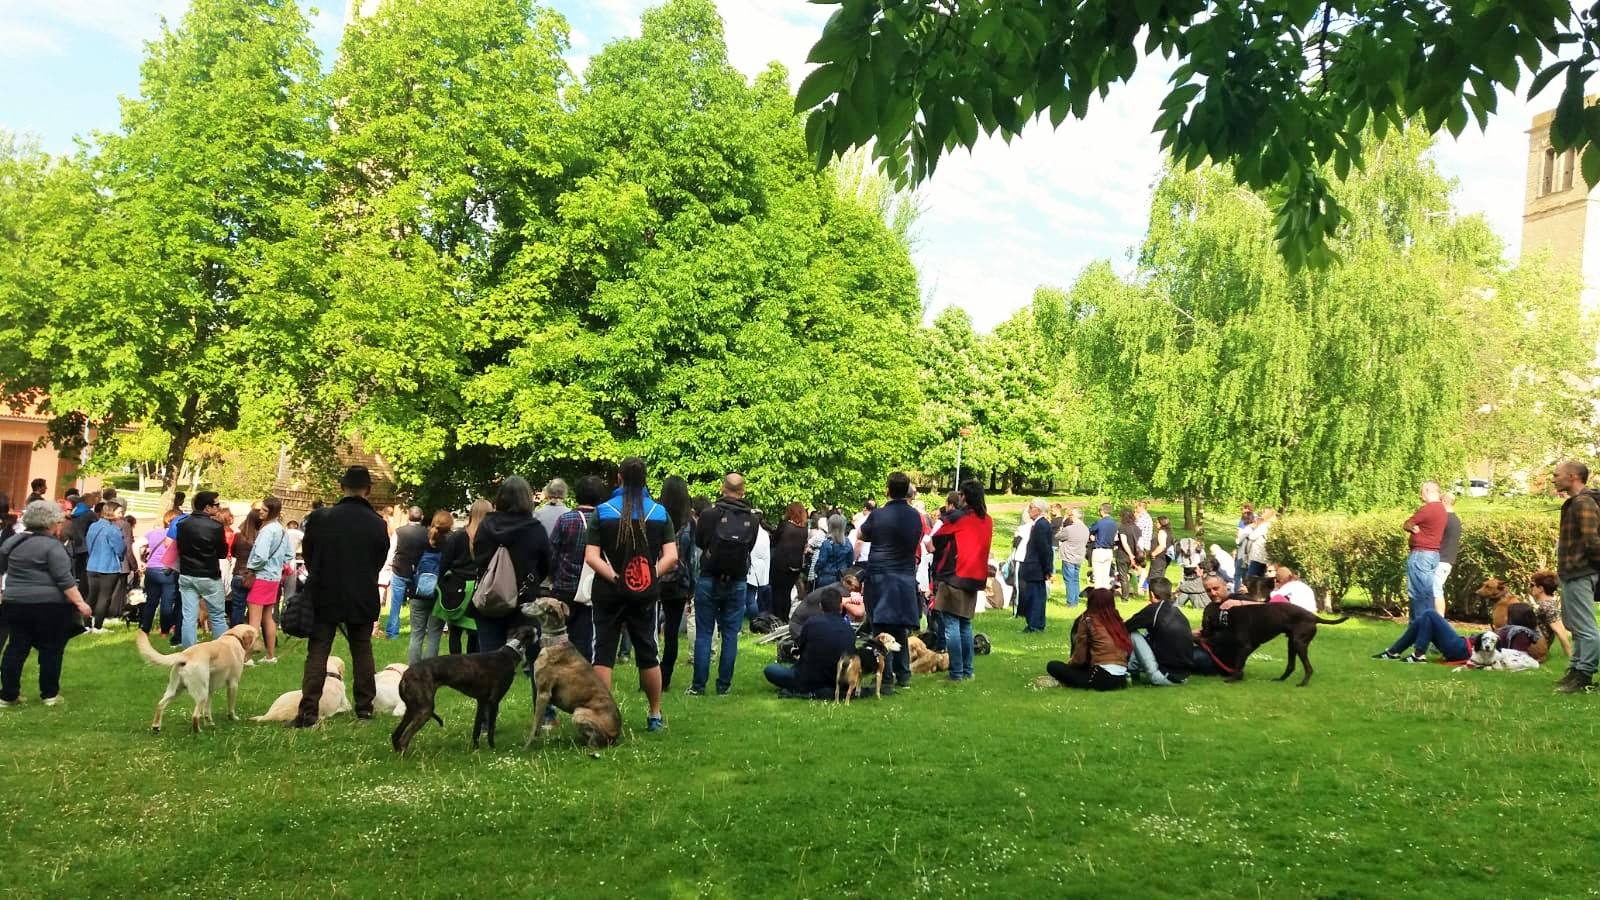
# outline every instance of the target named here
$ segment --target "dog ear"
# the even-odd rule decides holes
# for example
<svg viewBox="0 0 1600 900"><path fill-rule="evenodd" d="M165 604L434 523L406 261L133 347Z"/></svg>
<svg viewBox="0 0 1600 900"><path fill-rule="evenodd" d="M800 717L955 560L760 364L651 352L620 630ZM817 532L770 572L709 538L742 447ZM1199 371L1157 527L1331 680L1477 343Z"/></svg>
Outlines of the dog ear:
<svg viewBox="0 0 1600 900"><path fill-rule="evenodd" d="M570 613L570 609L567 603L557 600L553 601L554 608L558 611L563 621L568 620Z"/></svg>

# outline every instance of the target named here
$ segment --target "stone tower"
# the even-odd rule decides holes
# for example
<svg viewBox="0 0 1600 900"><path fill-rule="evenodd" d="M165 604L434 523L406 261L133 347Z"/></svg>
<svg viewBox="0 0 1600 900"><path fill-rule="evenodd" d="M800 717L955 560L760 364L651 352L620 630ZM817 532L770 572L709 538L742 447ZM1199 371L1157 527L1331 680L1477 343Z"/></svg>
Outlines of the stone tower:
<svg viewBox="0 0 1600 900"><path fill-rule="evenodd" d="M1528 132L1529 138L1522 236L1522 254L1528 254L1543 250L1549 252L1555 262L1576 267L1582 272L1585 301L1593 302L1592 290L1600 285L1600 197L1586 186L1573 150L1557 151L1551 147L1549 132L1554 110L1535 115Z"/></svg>

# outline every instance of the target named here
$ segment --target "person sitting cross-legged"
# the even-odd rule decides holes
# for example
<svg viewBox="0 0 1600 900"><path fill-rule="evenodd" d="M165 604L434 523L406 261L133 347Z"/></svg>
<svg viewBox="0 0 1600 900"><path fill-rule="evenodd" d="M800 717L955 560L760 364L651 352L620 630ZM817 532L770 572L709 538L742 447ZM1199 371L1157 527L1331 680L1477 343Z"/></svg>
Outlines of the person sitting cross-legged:
<svg viewBox="0 0 1600 900"><path fill-rule="evenodd" d="M1094 587L1088 592L1087 609L1074 623L1072 630L1072 653L1068 662L1050 661L1046 667L1048 673L1064 686L1106 691L1126 688L1128 684L1126 661L1134 646L1116 609L1111 589Z"/></svg>
<svg viewBox="0 0 1600 900"><path fill-rule="evenodd" d="M765 678L778 689L780 696L830 700L834 695L838 660L854 647L855 630L844 618L840 603L841 594L830 586L813 592L806 599L818 598L821 610L808 618L794 634L799 663L792 667L777 663L769 664L764 671Z"/></svg>
<svg viewBox="0 0 1600 900"><path fill-rule="evenodd" d="M1173 600L1172 584L1168 578L1154 575L1148 582L1149 604L1129 618L1125 624L1134 649L1128 660L1129 673L1136 680L1143 673L1152 686L1173 686L1182 684L1188 679L1194 659L1195 647L1190 624Z"/></svg>

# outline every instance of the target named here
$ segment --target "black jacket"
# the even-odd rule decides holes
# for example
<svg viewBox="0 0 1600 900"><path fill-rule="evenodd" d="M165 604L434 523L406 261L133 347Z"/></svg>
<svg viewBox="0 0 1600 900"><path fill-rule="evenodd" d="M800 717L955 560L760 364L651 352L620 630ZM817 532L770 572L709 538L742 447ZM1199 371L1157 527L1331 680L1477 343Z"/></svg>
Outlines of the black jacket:
<svg viewBox="0 0 1600 900"><path fill-rule="evenodd" d="M822 614L811 620L796 640L800 659L795 670L797 692L829 697L833 696L838 662L841 656L851 651L854 645L855 631L841 616L834 614Z"/></svg>
<svg viewBox="0 0 1600 900"><path fill-rule="evenodd" d="M1174 680L1187 678L1192 670L1194 647L1191 627L1187 619L1172 601L1148 604L1126 620L1125 625L1128 631L1147 630L1147 640L1163 673Z"/></svg>
<svg viewBox="0 0 1600 900"><path fill-rule="evenodd" d="M727 566L719 564L714 551L717 526L728 512L750 514L751 510L749 503L741 498L720 497L713 506L702 512L696 521L695 543L702 551L701 576L719 579L744 579L748 573L749 553L758 539L752 531L749 547L745 548L742 566L734 566L733 571L724 571Z"/></svg>
<svg viewBox="0 0 1600 900"><path fill-rule="evenodd" d="M1028 533L1026 554L1019 568L1019 576L1022 581L1031 582L1045 582L1053 571L1053 555L1054 551L1053 532L1047 519L1041 516L1035 520Z"/></svg>
<svg viewBox="0 0 1600 900"><path fill-rule="evenodd" d="M395 550L391 565L392 574L409 579L415 572L415 567L421 555L427 548L429 531L427 527L418 523L410 523L396 530L395 535Z"/></svg>
<svg viewBox="0 0 1600 900"><path fill-rule="evenodd" d="M803 566L808 534L806 529L785 519L778 526L772 545L771 565L774 572L781 570L797 571Z"/></svg>
<svg viewBox="0 0 1600 900"><path fill-rule="evenodd" d="M486 516L480 524L473 542L473 563L480 574L485 570L497 550L504 545L508 550L519 585L541 584L550 573L552 556L550 543L543 527L534 517L494 510Z"/></svg>
<svg viewBox="0 0 1600 900"><path fill-rule="evenodd" d="M378 576L388 556L389 540L384 521L363 497L347 496L331 507L326 507L305 521L302 548L307 571L306 592L310 595L318 622L370 626L379 616Z"/></svg>
<svg viewBox="0 0 1600 900"><path fill-rule="evenodd" d="M177 524L176 534L179 576L221 579L220 560L227 557L228 553L224 527L218 520L206 515L191 514Z"/></svg>

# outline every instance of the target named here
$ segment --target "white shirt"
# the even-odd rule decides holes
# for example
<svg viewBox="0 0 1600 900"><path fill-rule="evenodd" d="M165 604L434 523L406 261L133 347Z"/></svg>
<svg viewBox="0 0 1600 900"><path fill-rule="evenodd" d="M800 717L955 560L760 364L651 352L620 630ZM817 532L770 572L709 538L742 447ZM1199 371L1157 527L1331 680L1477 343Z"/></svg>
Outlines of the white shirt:
<svg viewBox="0 0 1600 900"><path fill-rule="evenodd" d="M303 531L297 527L290 529L286 529L286 533L293 555L299 555L304 535Z"/></svg>
<svg viewBox="0 0 1600 900"><path fill-rule="evenodd" d="M756 541L750 553L750 564L747 579L747 583L752 586L759 587L768 586L770 579L770 538L765 528L758 527Z"/></svg>
<svg viewBox="0 0 1600 900"><path fill-rule="evenodd" d="M1271 600L1281 602L1288 602L1313 613L1317 612L1314 591L1304 582L1296 579L1274 590L1270 595Z"/></svg>
<svg viewBox="0 0 1600 900"><path fill-rule="evenodd" d="M1025 560L1028 543L1029 533L1034 522L1024 514L1023 518L1014 535L1020 539L1013 551L1011 559L1018 564Z"/></svg>

